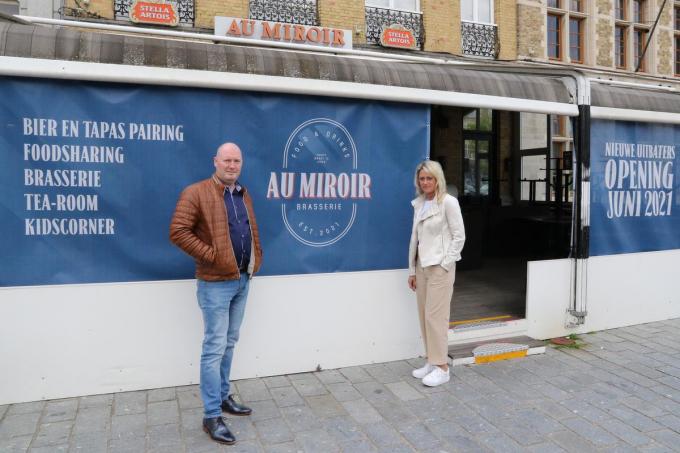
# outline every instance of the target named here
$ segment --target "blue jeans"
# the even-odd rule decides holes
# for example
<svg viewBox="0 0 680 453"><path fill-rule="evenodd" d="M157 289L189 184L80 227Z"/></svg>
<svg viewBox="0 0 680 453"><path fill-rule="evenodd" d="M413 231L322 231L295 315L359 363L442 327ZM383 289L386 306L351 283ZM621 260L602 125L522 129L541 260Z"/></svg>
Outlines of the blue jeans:
<svg viewBox="0 0 680 453"><path fill-rule="evenodd" d="M204 324L204 336L200 367L200 391L204 406L204 414L206 418L221 417L221 402L228 398L230 386L229 380L234 348L239 338L239 332L244 314L249 286L248 274L243 273L239 280L233 280L212 282L204 281L199 279L197 283L197 299L202 312Z"/></svg>

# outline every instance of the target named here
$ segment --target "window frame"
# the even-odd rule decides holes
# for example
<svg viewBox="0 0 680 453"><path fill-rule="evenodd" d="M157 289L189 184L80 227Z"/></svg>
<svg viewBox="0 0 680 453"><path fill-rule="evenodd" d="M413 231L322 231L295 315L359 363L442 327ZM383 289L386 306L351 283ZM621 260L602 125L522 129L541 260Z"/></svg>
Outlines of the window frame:
<svg viewBox="0 0 680 453"><path fill-rule="evenodd" d="M569 50L569 61L573 63L584 64L584 38L585 40L584 31L585 19L581 17L577 16L569 16L568 21L569 25L568 30L569 40L568 38ZM578 23L578 33L574 36L578 37L578 45L573 47L572 43L572 37L574 35L571 30L571 25L572 21ZM574 48L578 49L579 59L573 59L572 57L571 50Z"/></svg>
<svg viewBox="0 0 680 453"><path fill-rule="evenodd" d="M549 11L547 15L548 18L546 27L548 35L547 38L547 52L549 60L558 61L562 61L563 57L563 52L562 25L563 15ZM550 37L551 31L555 31L550 28L550 17L555 17L557 26L556 32L557 40L556 46L557 50L557 56L551 56L551 48L552 48L549 37Z"/></svg>
<svg viewBox="0 0 680 453"><path fill-rule="evenodd" d="M673 5L674 9L674 18L673 22L674 28L674 34L673 39L675 48L674 51L674 74L676 77L680 77L680 1L675 1Z"/></svg>
<svg viewBox="0 0 680 453"><path fill-rule="evenodd" d="M484 24L491 25L496 25L495 22L495 0L486 0L490 2L490 22L479 20L479 2L484 0L471 0L473 3L472 11L473 11L473 20L462 19L462 5L464 0L460 0L461 16L461 22L474 23Z"/></svg>
<svg viewBox="0 0 680 453"><path fill-rule="evenodd" d="M384 7L386 6L374 4L371 0L365 0L364 5L366 7L394 10L397 11L401 11L420 14L422 13L421 9L420 0L413 0L416 5L416 9L414 10L398 8L393 7L395 0L388 0L390 6Z"/></svg>
<svg viewBox="0 0 680 453"><path fill-rule="evenodd" d="M588 14L585 12L588 0L577 0L579 9L578 11L564 8L565 6L571 9L573 0L557 0L557 5L563 8L557 8L548 6L546 18L546 32L549 36L551 30L548 22L551 16L555 16L559 18L558 42L559 52L559 57L550 56L551 49L548 41L548 35L546 37L547 47L546 51L548 59L552 61L563 61L575 64L585 64L587 59L587 49L586 45L587 33L586 31ZM580 59L571 59L571 50L573 47L571 41L572 36L570 26L572 20L578 20L580 27L578 48Z"/></svg>
<svg viewBox="0 0 680 453"><path fill-rule="evenodd" d="M628 39L627 35L629 26L621 24L615 24L614 36L614 40L615 52L614 51L615 67L618 69L627 69L628 65L628 50L627 52ZM620 35L622 42L620 46L617 39L616 30L618 29L622 30ZM623 62L624 63L620 64L620 60L618 52L620 49Z"/></svg>

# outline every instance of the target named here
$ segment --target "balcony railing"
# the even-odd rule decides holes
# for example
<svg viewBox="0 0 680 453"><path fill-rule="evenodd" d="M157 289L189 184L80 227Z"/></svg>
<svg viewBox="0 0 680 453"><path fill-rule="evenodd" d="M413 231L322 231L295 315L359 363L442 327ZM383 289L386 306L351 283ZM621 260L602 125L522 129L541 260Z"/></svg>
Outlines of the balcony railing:
<svg viewBox="0 0 680 453"><path fill-rule="evenodd" d="M390 26L395 24L399 24L413 31L416 42L416 47L422 50L424 38L423 22L421 13L410 12L388 9L372 7L365 7L366 28L367 26L366 38L367 44L380 44L380 35L384 26Z"/></svg>
<svg viewBox="0 0 680 453"><path fill-rule="evenodd" d="M249 18L251 19L315 26L319 25L317 6L316 0L250 0L249 7Z"/></svg>
<svg viewBox="0 0 680 453"><path fill-rule="evenodd" d="M195 17L194 0L178 0L169 3L174 3L177 9L178 21L180 25L193 26ZM116 20L125 19L129 19L129 10L134 0L114 0L114 16Z"/></svg>
<svg viewBox="0 0 680 453"><path fill-rule="evenodd" d="M461 22L461 32L462 50L465 55L479 56L483 57L496 58L499 50L497 26L487 24L468 22Z"/></svg>

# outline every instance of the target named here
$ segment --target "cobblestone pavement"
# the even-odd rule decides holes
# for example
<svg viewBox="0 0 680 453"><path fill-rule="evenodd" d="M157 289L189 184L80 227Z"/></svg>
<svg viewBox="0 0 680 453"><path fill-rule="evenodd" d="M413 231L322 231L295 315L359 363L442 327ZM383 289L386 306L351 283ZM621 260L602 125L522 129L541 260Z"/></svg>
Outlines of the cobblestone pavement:
<svg viewBox="0 0 680 453"><path fill-rule="evenodd" d="M169 388L0 406L0 452L203 452L409 452L496 451L501 452L680 451L680 319L605 331L581 336L585 345L580 349L549 349L545 355L481 365L455 367L450 384L426 389L409 372L423 360L417 359L318 372L236 381L236 389L242 401L254 407L251 417L228 417L228 422L239 440L233 447L214 444L201 429L201 403L197 386Z"/></svg>

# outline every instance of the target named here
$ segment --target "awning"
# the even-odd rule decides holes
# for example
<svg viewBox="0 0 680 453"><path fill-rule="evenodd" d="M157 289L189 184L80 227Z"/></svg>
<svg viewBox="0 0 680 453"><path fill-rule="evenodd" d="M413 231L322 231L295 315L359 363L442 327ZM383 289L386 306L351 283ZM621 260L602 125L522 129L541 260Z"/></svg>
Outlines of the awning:
<svg viewBox="0 0 680 453"><path fill-rule="evenodd" d="M591 84L591 116L594 118L633 121L671 123L680 124L680 93L667 89L633 84L626 86L594 81Z"/></svg>
<svg viewBox="0 0 680 453"><path fill-rule="evenodd" d="M509 72L500 65L484 68L461 65L405 62L375 58L330 55L317 53L147 37L108 33L96 33L66 28L0 23L0 75L47 77L135 83L157 83L219 88L307 94L472 107L486 107L504 110L577 115L575 97L568 87L575 85L562 76L524 72ZM123 69L107 65L126 65Z"/></svg>

